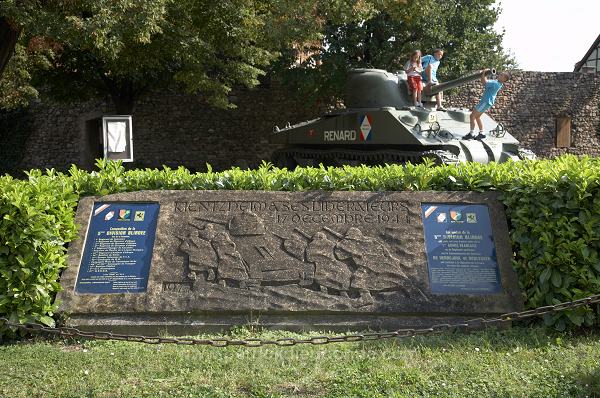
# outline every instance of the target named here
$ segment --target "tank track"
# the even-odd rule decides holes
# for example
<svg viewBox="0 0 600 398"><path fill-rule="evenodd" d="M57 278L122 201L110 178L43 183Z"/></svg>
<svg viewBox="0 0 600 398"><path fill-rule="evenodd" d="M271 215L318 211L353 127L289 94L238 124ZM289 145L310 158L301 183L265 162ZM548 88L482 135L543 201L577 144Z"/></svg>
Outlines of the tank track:
<svg viewBox="0 0 600 398"><path fill-rule="evenodd" d="M276 151L273 156L273 163L279 167L293 168L297 166L318 166L322 164L326 166L339 166L346 165L355 166L363 164L370 165L399 164L404 164L409 162L413 164L422 163L427 159L431 159L435 165L448 164L459 164L458 156L448 151L442 150L416 151L386 150L378 150L368 151L344 149L323 149L295 148Z"/></svg>

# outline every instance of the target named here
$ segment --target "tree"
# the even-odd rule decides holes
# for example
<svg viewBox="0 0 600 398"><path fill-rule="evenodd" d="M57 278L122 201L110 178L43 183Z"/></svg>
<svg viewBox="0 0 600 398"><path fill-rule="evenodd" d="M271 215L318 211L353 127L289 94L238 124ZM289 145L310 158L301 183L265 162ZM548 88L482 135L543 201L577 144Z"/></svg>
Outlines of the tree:
<svg viewBox="0 0 600 398"><path fill-rule="evenodd" d="M17 43L10 61L4 71L0 83L0 108L9 109L27 106L32 98L36 98L39 93L31 84L32 77L31 72L36 69L43 69L49 67L48 58L50 54L47 50L27 48L23 45Z"/></svg>
<svg viewBox="0 0 600 398"><path fill-rule="evenodd" d="M44 88L44 93L56 99L75 100L111 95L118 113L130 113L139 92L151 84L154 77L172 66L165 63L159 53L152 57L145 56L135 53L138 48L157 47L152 38L163 33L168 7L175 2L171 0L107 0L91 1L85 0L74 3L62 22L56 24L44 33L45 38L55 44L56 48L50 60L51 66L44 70L37 70L34 77L34 86ZM150 65L154 69L147 73L140 73Z"/></svg>
<svg viewBox="0 0 600 398"><path fill-rule="evenodd" d="M11 57L18 39L20 32L19 28L12 22L6 17L0 16L0 77L8 62Z"/></svg>
<svg viewBox="0 0 600 398"><path fill-rule="evenodd" d="M25 25L29 26L34 30L45 29L45 26L60 17L63 10L67 9L67 5L71 3L69 0L0 0L0 77L2 77L3 73L14 53L20 36Z"/></svg>
<svg viewBox="0 0 600 398"><path fill-rule="evenodd" d="M39 4L24 0L19 1L13 0L0 0L0 108L11 108L27 103L28 99L37 95L37 91L30 85L31 78L30 73L31 67L43 61L37 54L31 54L31 59L24 45L19 40L25 21L38 21L36 17L45 14L34 6Z"/></svg>
<svg viewBox="0 0 600 398"><path fill-rule="evenodd" d="M50 55L51 67L36 72L35 86L44 87L46 93L56 98L70 100L110 95L118 113L131 113L138 98L150 90L179 86L192 93L202 93L211 104L222 107L229 107L228 94L234 86L254 87L271 62L277 58L281 48L321 39L326 20L341 23L354 19L365 19L376 9L376 4L399 3L391 0L333 0L281 0L276 2L264 0L231 0L224 2L205 0L96 0L65 1L66 5L58 10L47 10L45 14L63 12L61 18L49 24L47 29L31 28L25 22L22 37L25 42L40 35L55 45Z"/></svg>
<svg viewBox="0 0 600 398"><path fill-rule="evenodd" d="M502 48L502 34L495 32L493 28L501 9L494 7L495 0L451 0L447 1L429 0L410 0L405 4L378 8L370 17L358 23L327 22L323 41L311 51L312 55L296 68L290 68L292 54L288 52L279 62L277 71L283 75L288 83L299 89L303 96L317 98L341 95L347 71L353 68L379 68L393 71L400 70L413 50L420 49L426 54L439 47L446 51L438 75L445 80L454 79L470 71L491 67L502 69L515 67L516 63Z"/></svg>
<svg viewBox="0 0 600 398"><path fill-rule="evenodd" d="M138 23L136 37L138 41L146 40L148 36L157 31L157 24L163 15L159 12L169 0L138 0L134 2L127 0L101 0L93 2L89 0L0 0L0 68L0 107L13 107L26 104L31 97L36 97L38 92L32 85L32 74L40 70L46 70L56 62L56 57L64 48L72 45L93 46L108 53L114 53L119 51L120 28L125 20L133 19Z"/></svg>
<svg viewBox="0 0 600 398"><path fill-rule="evenodd" d="M319 13L326 12L347 15L358 8L349 1L328 2L319 0L281 1L231 0L223 3L210 0L168 0L158 14L155 31L140 39L138 32L140 24L145 23L147 17L123 19L117 24L109 24L115 34L103 34L112 41L111 46L101 47L96 40L88 40L74 29L59 37L63 47L55 59L52 68L40 74L39 84L46 87L55 98L69 99L111 95L117 113L130 114L133 110L137 99L149 91L175 86L182 87L190 93L200 93L213 105L225 108L235 106L228 101L228 93L236 86L253 87L259 83L258 78L265 73L265 68L278 57L280 48L290 46L293 40L301 41L317 38L323 25ZM92 21L104 12L114 19L123 15L123 10L115 9L109 3L89 5L86 11ZM85 29L90 35L95 33L99 26L93 24ZM126 15L138 15L143 11L127 9ZM79 22L84 27L91 23L82 18Z"/></svg>

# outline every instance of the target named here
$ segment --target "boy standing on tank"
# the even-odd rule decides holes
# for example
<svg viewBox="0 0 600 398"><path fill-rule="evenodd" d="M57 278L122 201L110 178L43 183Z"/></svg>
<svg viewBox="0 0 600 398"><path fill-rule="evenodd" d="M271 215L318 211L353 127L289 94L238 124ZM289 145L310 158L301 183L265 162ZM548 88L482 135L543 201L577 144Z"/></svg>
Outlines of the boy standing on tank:
<svg viewBox="0 0 600 398"><path fill-rule="evenodd" d="M470 116L470 132L462 138L466 140L475 139L480 140L486 138L486 134L484 132L484 128L481 116L490 108L494 105L497 94L502 87L504 83L508 81L511 77L509 73L505 72L499 74L498 79L487 79L486 75L491 69L483 69L481 77L481 82L485 85L485 90L479 103L474 108ZM477 136L474 136L475 123L479 128L479 132Z"/></svg>
<svg viewBox="0 0 600 398"><path fill-rule="evenodd" d="M408 62L405 64L404 69L407 74L408 86L412 93L412 99L415 106L422 106L421 99L422 85L421 80L421 73L423 70L421 64L421 50L415 50L412 54Z"/></svg>
<svg viewBox="0 0 600 398"><path fill-rule="evenodd" d="M423 71L421 74L423 83L427 86L431 86L439 84L437 77L437 70L440 64L440 61L444 54L443 50L438 48L434 50L433 55L427 55L422 58L422 65ZM437 105L437 110L441 111L445 111L441 104L442 100L442 92L435 94Z"/></svg>

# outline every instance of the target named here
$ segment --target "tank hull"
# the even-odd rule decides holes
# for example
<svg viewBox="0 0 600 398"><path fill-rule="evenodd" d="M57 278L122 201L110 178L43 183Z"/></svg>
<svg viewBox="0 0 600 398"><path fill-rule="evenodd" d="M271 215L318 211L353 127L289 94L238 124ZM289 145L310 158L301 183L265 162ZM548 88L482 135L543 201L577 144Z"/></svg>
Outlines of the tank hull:
<svg viewBox="0 0 600 398"><path fill-rule="evenodd" d="M468 112L461 110L450 110L446 112L429 111L415 108L407 110L384 109L374 110L348 111L338 114L331 114L315 120L286 128L272 135L271 142L286 146L274 154L274 162L281 166L292 167L296 165L305 166L323 164L327 165L403 163L408 162L417 163L429 158L439 163L453 163L473 161L481 163L498 162L520 159L518 141L506 133L501 138L491 135L483 140L465 140L461 138L469 132L468 118ZM499 125L484 114L485 124L496 130Z"/></svg>
<svg viewBox="0 0 600 398"><path fill-rule="evenodd" d="M429 158L438 163L476 162L480 163L501 162L534 156L529 152L521 149L517 140L485 113L481 118L486 128L487 136L481 140L467 140L463 138L470 132L470 110L453 108L446 111L437 111L432 108L410 106L406 75L394 75L382 70L362 69L350 72L345 102L349 109L324 115L319 118L289 126L283 129L276 128L270 138L271 143L280 144L284 147L274 153L273 161L276 165L288 167L317 165L322 163L326 165L404 163L408 162L417 163ZM461 77L460 85L471 80ZM472 80L480 74L467 76Z"/></svg>

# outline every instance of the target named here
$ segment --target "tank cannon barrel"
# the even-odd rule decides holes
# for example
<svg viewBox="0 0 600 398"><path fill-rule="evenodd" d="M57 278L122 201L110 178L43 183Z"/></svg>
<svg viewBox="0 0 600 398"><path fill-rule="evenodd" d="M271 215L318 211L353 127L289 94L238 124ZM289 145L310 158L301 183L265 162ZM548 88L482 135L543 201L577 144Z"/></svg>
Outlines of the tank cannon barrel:
<svg viewBox="0 0 600 398"><path fill-rule="evenodd" d="M470 82L476 80L480 78L483 70L478 71L462 77L432 86L426 86L423 93L428 96L432 96L437 94L442 91L461 86ZM491 69L486 75L492 75L496 73L495 69Z"/></svg>

